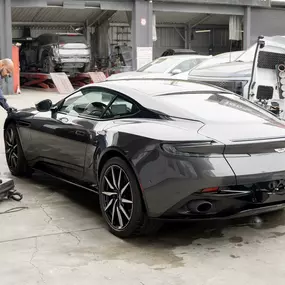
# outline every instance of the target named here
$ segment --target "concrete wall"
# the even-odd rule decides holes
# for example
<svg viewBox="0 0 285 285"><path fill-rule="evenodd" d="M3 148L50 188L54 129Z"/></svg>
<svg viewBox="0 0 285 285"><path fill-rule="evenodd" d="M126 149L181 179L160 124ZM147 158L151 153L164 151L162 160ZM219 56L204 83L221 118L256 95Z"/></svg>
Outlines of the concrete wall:
<svg viewBox="0 0 285 285"><path fill-rule="evenodd" d="M213 50L213 55L230 51L229 32L227 27L221 28L205 27L206 30L209 29L212 31L209 33L195 33L195 30L194 33L194 38L191 42L191 48L196 51L197 51L201 54L208 55L209 53L209 49L212 48Z"/></svg>
<svg viewBox="0 0 285 285"><path fill-rule="evenodd" d="M256 41L258 36L262 35L267 36L281 35L285 35L285 9L270 9L252 8L251 21L251 44L254 44Z"/></svg>
<svg viewBox="0 0 285 285"><path fill-rule="evenodd" d="M177 30L173 28L169 27L158 27L157 30L157 39L158 40L153 43L153 57L155 58L160 57L163 52L167 49L170 48L177 49L181 49L185 48L185 43L183 39L180 35L185 36L184 28L176 28Z"/></svg>

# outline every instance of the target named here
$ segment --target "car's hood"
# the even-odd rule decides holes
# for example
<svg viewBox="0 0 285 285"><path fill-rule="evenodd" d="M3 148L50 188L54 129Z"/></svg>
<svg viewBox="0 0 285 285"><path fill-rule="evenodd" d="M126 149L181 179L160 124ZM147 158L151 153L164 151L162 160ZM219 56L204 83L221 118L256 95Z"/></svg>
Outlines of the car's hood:
<svg viewBox="0 0 285 285"><path fill-rule="evenodd" d="M252 68L252 62L228 62L230 63L217 64L219 65L209 67L202 69L195 69L189 72L189 79L196 77L205 77L210 78L208 77L219 78L224 77L226 78L247 77L247 78L251 76Z"/></svg>

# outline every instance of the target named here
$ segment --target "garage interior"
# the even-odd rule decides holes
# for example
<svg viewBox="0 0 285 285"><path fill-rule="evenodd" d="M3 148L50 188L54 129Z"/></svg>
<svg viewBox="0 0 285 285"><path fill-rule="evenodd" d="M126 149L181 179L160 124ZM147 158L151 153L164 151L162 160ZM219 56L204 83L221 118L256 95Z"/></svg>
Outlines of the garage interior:
<svg viewBox="0 0 285 285"><path fill-rule="evenodd" d="M91 49L91 71L110 68L110 59L116 57L116 46L123 47L126 51L124 55L126 66L120 68L120 71L135 70L137 66L137 51L131 47L152 47L152 59L159 57L167 49L191 49L203 55L214 55L225 52L239 50L248 47L249 31L247 8L236 5L212 5L194 4L190 1L151 1L140 0L130 1L86 1L46 0L38 1L2 0L1 10L2 14L2 22L6 24L6 29L1 24L1 39L8 39L1 42L1 57L11 57L12 42L17 45L17 40L29 37L35 38L44 33L55 33L76 32L83 33ZM13 94L11 83L4 84L4 93ZM230 40L230 33L234 34L239 40ZM222 1L216 0L217 4Z"/></svg>
<svg viewBox="0 0 285 285"><path fill-rule="evenodd" d="M30 36L35 38L44 33L71 32L79 31L84 33L93 50L93 56L109 55L115 45L125 45L132 46L132 37L131 29L128 17L131 13L127 11L114 11L102 10L95 8L76 9L72 8L67 9L63 7L29 8L22 8L14 7L12 11L13 32L12 35L14 39L25 37L24 31L30 28ZM154 39L154 44L153 57L156 58L160 56L165 49L170 48L181 49L190 48L202 54L207 54L211 53L215 54L230 51L229 30L229 23L230 15L225 15L201 13L166 12L158 11L154 13L156 24L156 39ZM107 46L100 45L100 35L96 36L99 27L107 24L108 31ZM101 40L105 33L102 32ZM214 46L215 50L211 51Z"/></svg>

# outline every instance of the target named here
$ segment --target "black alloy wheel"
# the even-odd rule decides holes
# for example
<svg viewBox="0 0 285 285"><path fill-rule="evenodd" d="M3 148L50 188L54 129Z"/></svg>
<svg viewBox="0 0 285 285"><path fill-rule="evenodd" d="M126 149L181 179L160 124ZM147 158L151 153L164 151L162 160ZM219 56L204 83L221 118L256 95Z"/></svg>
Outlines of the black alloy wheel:
<svg viewBox="0 0 285 285"><path fill-rule="evenodd" d="M122 230L126 228L129 223L132 216L133 210L133 198L131 186L130 181L126 173L120 166L116 165L111 165L104 173L103 189L102 193L103 199L103 203L104 211L110 225L116 230Z"/></svg>
<svg viewBox="0 0 285 285"><path fill-rule="evenodd" d="M118 157L114 157L105 164L102 170L100 180L99 195L102 214L109 227L110 231L115 235L121 238L127 238L135 235L148 234L157 231L160 225L149 220L145 212L142 197L141 190L138 185L136 177L130 166L122 159Z"/></svg>
<svg viewBox="0 0 285 285"><path fill-rule="evenodd" d="M18 164L19 156L19 148L18 143L14 129L10 127L6 130L5 135L6 153L6 155L7 163L10 169L16 169Z"/></svg>
<svg viewBox="0 0 285 285"><path fill-rule="evenodd" d="M4 134L5 151L6 157L6 161L8 165L10 171L12 175L17 176L31 176L33 172L31 168L28 166L21 144L17 129L14 123L10 123L5 129Z"/></svg>

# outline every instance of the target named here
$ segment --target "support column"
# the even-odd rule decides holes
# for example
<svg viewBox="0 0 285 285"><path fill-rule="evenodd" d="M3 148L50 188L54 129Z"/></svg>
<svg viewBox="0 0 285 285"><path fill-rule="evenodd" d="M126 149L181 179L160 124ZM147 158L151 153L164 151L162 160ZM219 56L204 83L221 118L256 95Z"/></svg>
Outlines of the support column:
<svg viewBox="0 0 285 285"><path fill-rule="evenodd" d="M151 48L152 50L153 45L152 32L153 12L153 8L152 1L138 0L133 0L132 23L131 31L132 35L132 44L133 66L134 71L139 67L141 67L137 65L144 60L147 59L148 50L143 51L139 48ZM153 51L151 55L151 59L152 61Z"/></svg>
<svg viewBox="0 0 285 285"><path fill-rule="evenodd" d="M109 23L110 22L106 21L99 26L98 26L96 30L97 34L97 46L98 54L99 58L107 58L110 53L109 48L110 45L109 40Z"/></svg>
<svg viewBox="0 0 285 285"><path fill-rule="evenodd" d="M250 8L249 6L245 8L244 21L244 26L243 28L244 32L243 49L245 50L249 48L251 44L251 6Z"/></svg>
<svg viewBox="0 0 285 285"><path fill-rule="evenodd" d="M6 58L11 58L12 60L12 29L11 8L11 0L0 0L0 57L1 59ZM4 79L2 85L3 92L6 96L7 95L13 94L13 79L9 78L6 83Z"/></svg>

